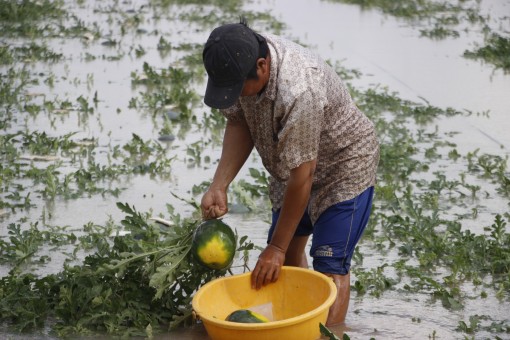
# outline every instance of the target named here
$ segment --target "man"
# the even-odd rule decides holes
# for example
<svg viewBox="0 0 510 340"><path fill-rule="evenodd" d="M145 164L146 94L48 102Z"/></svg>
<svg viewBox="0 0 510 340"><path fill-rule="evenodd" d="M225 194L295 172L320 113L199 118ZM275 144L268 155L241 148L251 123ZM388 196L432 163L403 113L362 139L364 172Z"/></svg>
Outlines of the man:
<svg viewBox="0 0 510 340"><path fill-rule="evenodd" d="M204 218L218 218L227 212L227 190L255 146L270 177L270 198L273 208L273 218L266 247L261 253L251 276L252 287L256 289L277 280L282 265L308 267L305 249L309 235L313 234L310 255L313 259L313 269L333 278L338 290L337 298L329 312L327 322L329 326L344 322L350 295L350 283L349 268L354 249L364 230L370 213L379 153L379 146L373 125L355 105L345 86L331 67L310 51L294 43L273 35L261 35L252 31L243 19L239 24L229 24L218 27L211 32L203 51L203 61L209 77L204 100L207 105L221 110L227 119L221 157L210 187L202 199L201 206Z"/></svg>

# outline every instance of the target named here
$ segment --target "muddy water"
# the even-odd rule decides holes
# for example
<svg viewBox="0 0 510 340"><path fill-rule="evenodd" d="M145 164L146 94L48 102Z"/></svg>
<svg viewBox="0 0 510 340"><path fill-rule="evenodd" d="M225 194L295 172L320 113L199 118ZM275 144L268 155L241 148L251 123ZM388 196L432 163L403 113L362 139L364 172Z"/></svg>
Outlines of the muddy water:
<svg viewBox="0 0 510 340"><path fill-rule="evenodd" d="M476 112L490 111L489 117L475 115L438 120L438 128L444 132L460 132L451 137L461 154L480 148L482 152L510 155L510 139L510 76L481 63L462 58L462 52L480 42L480 34L462 34L460 38L437 41L420 37L419 31L406 23L373 11L362 11L359 7L316 0L261 0L246 5L247 10L268 11L287 25L284 35L294 37L316 49L325 59L340 60L346 67L360 70L364 75L354 83L362 88L374 84L384 84L407 100L429 101L432 105ZM59 81L53 90L41 84L32 89L51 98L77 98L80 94L92 97L96 90L100 101L96 112L86 119L75 112L65 119L50 120L41 114L25 123L40 130L57 131L59 135L79 129L78 138L98 138L99 145L106 150L109 143L125 144L134 132L144 139L156 138L158 132L150 116L127 108L128 100L138 92L131 87L131 72L140 72L144 61L156 67L166 67L169 61L178 57L162 58L154 48L159 35L139 35L127 32L120 47L114 49L99 45L89 46L81 40L65 40L55 43L54 48L64 50L69 58L66 62L54 65L44 71L54 73ZM464 311L448 312L428 296L390 290L378 298L353 294L346 327L334 329L339 335L344 331L352 338L403 339L424 339L434 334L443 339L462 338L461 333L453 331L460 320L465 320L472 314L493 315L496 320L508 319L509 304L490 297L481 303L479 299L467 301ZM201 135L192 129L183 141L168 144L169 153L175 153L178 160L172 164L172 175L169 180L161 181L135 176L127 183L118 184L126 188L118 198L94 197L68 201L58 200L50 204L34 197L37 207L21 214L10 214L1 222L6 224L24 216L33 221L39 220L43 214L51 214L50 222L55 225L80 226L90 221L101 225L110 218L117 221L123 217L114 204L118 201L128 202L141 211L153 210L154 214L165 213L167 203L174 205L185 215L191 209L169 195L173 192L186 196L193 186L212 177L214 164L196 167L185 160L185 146L201 139ZM269 215L229 214L224 220L259 245L264 245ZM146 30L159 29L172 35L176 46L181 41L203 42L208 33L172 26L169 22L148 20ZM84 62L85 52L98 55L128 54L131 46L140 44L146 46L147 54L138 59L129 55L115 62L100 60ZM397 252L382 255L361 244L365 267L370 268L398 258ZM190 329L184 329L162 336L157 339L208 339L201 325ZM510 1L482 1L483 9L498 17L510 12ZM87 21L95 21L92 5L85 4L74 9ZM42 272L57 271L60 267L59 259L53 257L52 262ZM213 160L219 158L219 147L206 150ZM240 176L251 166L261 167L255 154ZM139 8L143 1L126 2L128 7ZM495 210L504 211L506 203L501 203ZM111 26L105 24L105 31L112 30ZM503 30L510 30L509 20Z"/></svg>
<svg viewBox="0 0 510 340"><path fill-rule="evenodd" d="M290 0L278 0L267 3L272 14L288 25L288 35L316 48L324 57L333 60L342 60L344 65L360 70L364 75L356 85L384 84L404 98L419 102L425 99L433 105L477 112L490 111L489 118L476 115L443 119L437 122L441 132L459 132L451 138L462 154L479 148L483 152L506 155L510 154L510 77L501 71L495 71L479 62L463 59L462 52L480 42L468 35L463 35L459 38L436 41L420 37L418 30L390 17L382 15L376 11L362 11L359 7L318 1ZM352 296L346 326L332 328L338 336L345 332L353 339L425 339L434 336L444 339L462 338L461 334L454 331L459 320L465 320L472 314L500 316L502 320L509 317L510 305L493 298L482 302L478 299L468 301L465 310L447 314L438 303L425 296L396 291L386 292L381 298ZM489 11L494 17L510 12L510 2L493 1L483 3L483 11ZM364 267L376 266L390 259L398 258L397 254L388 254L385 259L379 254L365 254ZM202 339L202 329L179 332L179 337L197 339ZM494 202L500 205L499 211L505 211L506 202ZM265 229L255 218L253 227ZM241 218L238 226L247 226L247 221ZM262 4L255 3L254 9Z"/></svg>
<svg viewBox="0 0 510 340"><path fill-rule="evenodd" d="M462 34L458 39L447 39L438 41L421 37L418 29L373 10L363 11L357 6L341 5L337 3L284 0L274 1L272 13L288 24L290 33L316 48L324 57L333 60L342 60L345 65L359 70L366 76L361 78L358 84L362 86L370 83L387 85L392 91L396 91L404 98L417 101L426 100L433 105L477 112L490 111L490 119L474 116L444 123L449 130L454 129L464 133L459 136L460 147L471 150L474 145L489 150L499 150L500 145L510 148L509 120L510 100L510 82L507 75L477 61L468 60L462 57L463 52L474 47L476 43L482 43L481 39L474 34ZM510 3L506 1L482 1L483 11L491 13L493 19L510 14ZM498 24L492 20L493 29L498 29ZM510 24L506 19L506 29ZM312 17L309 13L317 14Z"/></svg>

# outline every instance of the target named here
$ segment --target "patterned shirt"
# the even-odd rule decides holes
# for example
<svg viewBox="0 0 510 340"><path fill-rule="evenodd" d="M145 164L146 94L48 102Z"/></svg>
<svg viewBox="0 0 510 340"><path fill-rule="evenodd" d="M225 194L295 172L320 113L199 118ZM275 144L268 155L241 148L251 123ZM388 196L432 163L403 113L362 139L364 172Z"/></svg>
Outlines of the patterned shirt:
<svg viewBox="0 0 510 340"><path fill-rule="evenodd" d="M333 69L312 52L295 43L273 35L265 35L268 43L271 58L269 80L265 90L258 96L240 97L232 107L221 111L228 120L243 120L247 123L252 139L265 167L270 175L270 200L275 210L282 206L286 184L291 170L308 161L317 160L308 208L313 223L322 212L334 204L357 196L367 188L374 185L376 180L376 170L379 158L379 145L372 122L357 108L346 87Z"/></svg>

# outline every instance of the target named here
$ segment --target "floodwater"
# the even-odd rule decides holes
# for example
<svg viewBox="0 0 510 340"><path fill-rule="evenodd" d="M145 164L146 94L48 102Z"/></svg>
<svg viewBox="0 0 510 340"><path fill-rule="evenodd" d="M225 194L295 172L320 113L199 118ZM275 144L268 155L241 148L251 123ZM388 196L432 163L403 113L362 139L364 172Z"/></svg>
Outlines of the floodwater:
<svg viewBox="0 0 510 340"><path fill-rule="evenodd" d="M475 115L441 119L436 122L440 132L459 132L450 137L461 154L477 149L491 154L510 155L510 75L480 62L463 58L461 53L482 42L480 33L464 34L455 39L436 40L420 37L419 30L405 22L382 14L376 10L362 10L357 6L317 0L260 0L245 4L245 9L267 12L286 24L283 35L294 38L314 48L326 59L342 61L343 66L361 71L363 76L354 82L356 86L366 87L372 84L381 84L398 93L402 98L420 102L425 100L435 106L478 112L489 111L489 116ZM66 61L51 66L44 71L54 73L59 80L53 89L46 88L44 83L34 86L33 93L44 93L47 97L74 99L83 94L91 98L97 90L99 102L97 111L83 123L76 115L50 122L44 115L31 118L25 124L33 129L63 133L78 131L77 138L96 138L100 146L127 143L134 132L144 140L157 138L158 132L150 115L128 109L128 101L139 91L131 87L131 72L141 72L144 61L155 67L167 67L169 60L161 57L155 48L160 35L139 35L128 33L122 38L123 44L116 50L97 44L88 45L79 40L65 39L50 44L54 49L65 51ZM218 145L205 150L214 162L200 167L191 166L184 155L187 145L201 140L202 136L192 129L182 141L178 140L169 146L169 152L174 152L179 156L172 166L172 178L165 181L136 176L131 178L118 198L97 196L72 200L58 200L48 203L33 197L38 207L1 217L2 226L25 217L32 221L40 220L43 214L51 215L50 224L80 227L90 221L103 225L109 218L118 221L123 217L115 202L128 202L141 211L153 211L154 215L165 214L167 204L173 204L184 216L191 209L171 196L171 192L187 197L193 186L212 178L215 163L220 151ZM510 320L510 304L493 298L468 300L463 311L449 312L426 296L389 290L379 298L353 294L345 327L335 330L339 335L344 330L353 339L424 339L434 335L442 339L463 338L463 334L455 331L459 320L466 320L471 314L494 315L497 320ZM269 214L231 214L224 220L259 246L265 243ZM188 41L203 43L209 33L194 27L175 27L163 20L147 20L144 24L147 31L158 29L170 36L174 45ZM507 17L494 26L495 30L510 31L510 1L483 0L481 5L484 12L490 12L493 18ZM126 56L116 61L103 60L85 61L85 53L100 55L129 53L130 46L144 45L147 53L140 58ZM202 325L190 329L184 329L156 337L160 339L208 339ZM72 6L85 23L98 22L93 9L102 6L85 2L80 6ZM385 261L382 255L362 246L365 267L375 267ZM260 167L259 158L254 154L239 176L245 176L248 167ZM58 271L62 262L54 258L41 272ZM125 1L125 8L140 8L144 1ZM115 38L117 32L105 22L99 21L100 25ZM398 258L397 252L384 255L389 258ZM198 107L197 113L207 112L206 107ZM504 202L500 210L509 209ZM203 93L203 83L197 88Z"/></svg>

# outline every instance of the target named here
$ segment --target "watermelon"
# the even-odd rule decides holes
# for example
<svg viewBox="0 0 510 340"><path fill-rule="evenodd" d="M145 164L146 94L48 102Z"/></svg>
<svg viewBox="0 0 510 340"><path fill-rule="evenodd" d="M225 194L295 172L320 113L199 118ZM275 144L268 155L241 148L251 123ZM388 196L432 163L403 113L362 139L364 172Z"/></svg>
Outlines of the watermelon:
<svg viewBox="0 0 510 340"><path fill-rule="evenodd" d="M224 269L230 266L234 258L236 247L236 236L230 227L222 221L218 219L211 219L203 222L198 226L193 235L192 246L191 250L193 255L197 262L209 269L220 270Z"/></svg>
<svg viewBox="0 0 510 340"><path fill-rule="evenodd" d="M233 312L224 320L233 322L242 323L262 323L269 322L269 320L264 316L258 313L245 309L241 309Z"/></svg>

